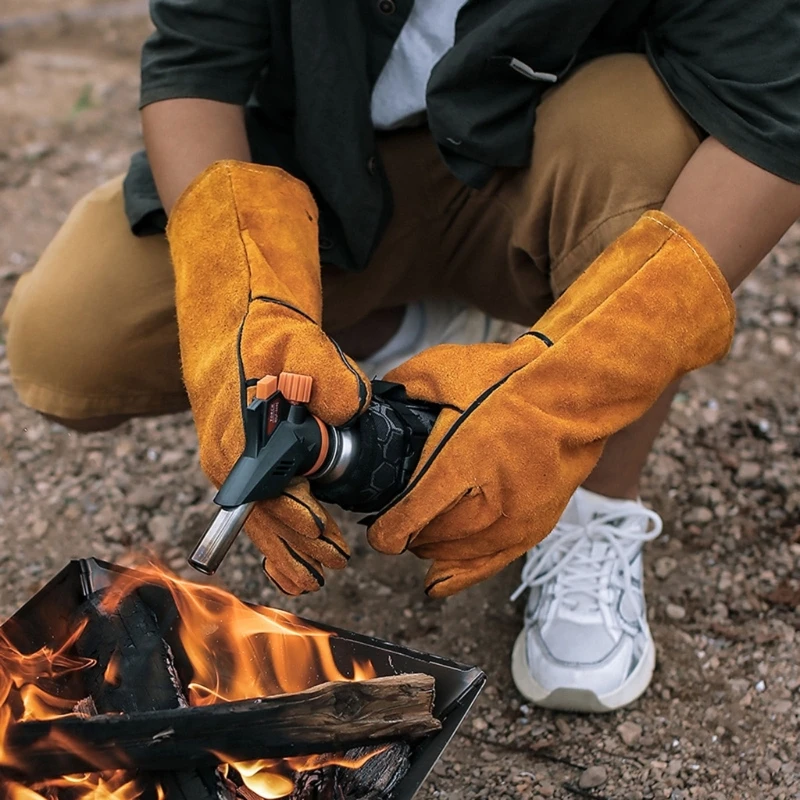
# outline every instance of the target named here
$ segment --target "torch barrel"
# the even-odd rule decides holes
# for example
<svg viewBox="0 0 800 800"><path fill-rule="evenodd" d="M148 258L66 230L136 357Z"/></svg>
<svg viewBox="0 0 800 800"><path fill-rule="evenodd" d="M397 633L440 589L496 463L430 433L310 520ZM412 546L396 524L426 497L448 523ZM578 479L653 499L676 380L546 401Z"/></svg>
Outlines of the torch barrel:
<svg viewBox="0 0 800 800"><path fill-rule="evenodd" d="M254 506L254 501L231 509L222 508L217 514L214 520L198 543L188 560L192 567L207 575L214 575L244 525Z"/></svg>

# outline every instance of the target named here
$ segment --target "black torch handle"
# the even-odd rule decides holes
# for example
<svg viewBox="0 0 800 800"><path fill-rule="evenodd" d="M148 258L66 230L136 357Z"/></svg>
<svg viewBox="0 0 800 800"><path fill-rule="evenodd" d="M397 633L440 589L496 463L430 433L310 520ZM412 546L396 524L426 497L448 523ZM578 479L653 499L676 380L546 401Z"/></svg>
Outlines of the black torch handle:
<svg viewBox="0 0 800 800"><path fill-rule="evenodd" d="M255 502L280 495L288 483L297 475L307 475L316 498L349 510L364 513L377 512L403 491L419 461L422 450L439 413L438 407L408 398L402 386L375 380L372 401L366 412L359 416L354 424L344 428L333 428L312 417L303 403L286 403L276 395L251 403L246 412L245 423L246 442L244 451L213 500L222 508L189 557L189 563L200 572L210 575L216 571L246 522ZM276 421L274 412L280 411Z"/></svg>

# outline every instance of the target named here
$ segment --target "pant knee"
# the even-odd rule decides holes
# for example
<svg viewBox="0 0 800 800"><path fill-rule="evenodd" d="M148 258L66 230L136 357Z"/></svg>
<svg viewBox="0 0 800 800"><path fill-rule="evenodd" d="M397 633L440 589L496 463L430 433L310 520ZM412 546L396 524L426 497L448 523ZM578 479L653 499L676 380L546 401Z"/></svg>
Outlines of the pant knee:
<svg viewBox="0 0 800 800"><path fill-rule="evenodd" d="M136 314L134 308L116 310L91 295L90 286L85 293L78 285L65 296L62 289L39 277L35 270L23 277L15 289L4 317L7 334L7 353L12 384L23 403L71 429L83 431L105 430L116 426L131 416L184 411L189 405L180 376L177 333L173 314Z"/></svg>
<svg viewBox="0 0 800 800"><path fill-rule="evenodd" d="M70 313L69 298L55 296L51 290L39 280L34 271L23 276L15 288L4 318L7 334L7 354L12 382L23 402L31 394L49 388L63 395L88 396L101 394L107 388L104 377L108 342L96 337L93 342L87 334L85 321ZM49 410L33 406L45 412Z"/></svg>

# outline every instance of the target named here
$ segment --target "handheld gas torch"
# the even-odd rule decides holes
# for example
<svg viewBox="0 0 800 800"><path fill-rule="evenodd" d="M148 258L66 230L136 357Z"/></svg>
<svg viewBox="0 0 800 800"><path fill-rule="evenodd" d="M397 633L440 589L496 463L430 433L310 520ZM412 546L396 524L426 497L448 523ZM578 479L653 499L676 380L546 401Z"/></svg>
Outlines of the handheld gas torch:
<svg viewBox="0 0 800 800"><path fill-rule="evenodd" d="M279 496L294 477L303 476L310 480L316 498L356 512L372 512L380 510L403 490L418 462L424 445L439 412L438 406L408 399L402 386L384 381L373 381L373 398L367 410L346 428L329 426L310 413L307 406L314 385L311 376L283 372L278 376L266 376L256 383L255 396L244 412L245 447L213 501L222 508L187 560L194 568L209 575L216 571L244 525L256 502Z"/></svg>

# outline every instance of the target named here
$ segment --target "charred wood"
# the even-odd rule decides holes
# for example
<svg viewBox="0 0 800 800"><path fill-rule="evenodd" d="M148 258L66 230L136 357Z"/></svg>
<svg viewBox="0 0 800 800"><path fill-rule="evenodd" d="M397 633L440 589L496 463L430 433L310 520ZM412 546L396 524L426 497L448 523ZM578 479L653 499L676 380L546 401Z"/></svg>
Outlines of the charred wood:
<svg viewBox="0 0 800 800"><path fill-rule="evenodd" d="M411 767L409 760L411 749L407 743L397 742L379 751L359 767L354 769L342 766L330 766L307 772L298 773L295 777L295 789L289 800L383 800L391 797L394 790ZM345 753L345 759L357 763L365 757L371 748L355 748Z"/></svg>
<svg viewBox="0 0 800 800"><path fill-rule="evenodd" d="M95 765L102 758L103 768L132 768L161 771L219 763L221 752L229 762L346 751L351 748L403 740L412 741L439 730L441 725L432 713L435 679L425 674L408 674L355 682L329 682L298 693L192 708L177 708L134 714L111 714L90 718L70 717L20 723L10 729L6 744L7 753L24 755L22 762L39 777L85 771L93 765L79 752L68 752L52 743L64 738L83 743L82 751L89 751Z"/></svg>
<svg viewBox="0 0 800 800"><path fill-rule="evenodd" d="M96 592L88 596L78 611L78 619L88 621L75 647L80 656L93 659L96 664L84 671L85 690L99 713L112 717L83 717L87 722L93 719L113 718L117 715L185 708L187 704L175 667L172 653L163 638L159 620L137 592L133 591L112 604L105 592ZM174 771L138 776L143 790L143 800L157 797L159 785L166 800L217 800L224 797L218 790L214 767L187 770L183 763ZM88 752L90 760L86 768L91 770L98 763L104 768L130 768L126 763L109 763L101 752L95 759L94 748L77 734L70 739L80 743L81 752ZM74 770L64 769L58 774L67 774ZM44 774L40 768L38 778Z"/></svg>

